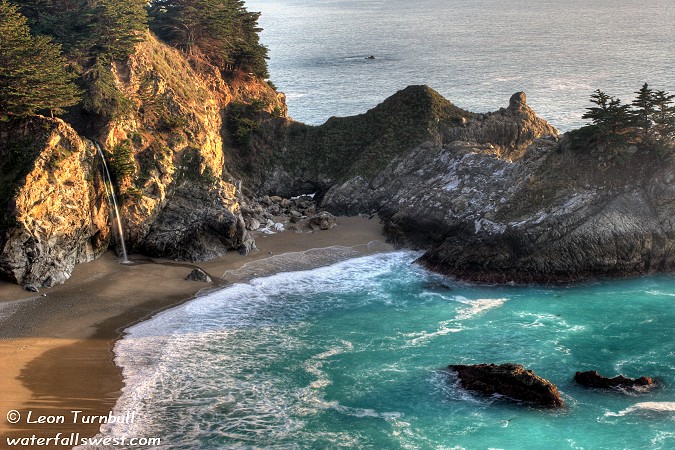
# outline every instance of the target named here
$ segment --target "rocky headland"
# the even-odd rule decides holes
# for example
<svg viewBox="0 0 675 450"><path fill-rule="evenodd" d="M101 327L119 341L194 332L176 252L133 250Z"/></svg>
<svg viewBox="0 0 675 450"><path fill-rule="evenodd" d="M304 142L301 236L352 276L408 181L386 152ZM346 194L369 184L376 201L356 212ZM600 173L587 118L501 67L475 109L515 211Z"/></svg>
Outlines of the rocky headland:
<svg viewBox="0 0 675 450"><path fill-rule="evenodd" d="M92 260L117 243L95 144L99 142L111 167L121 203L122 224L130 252L188 261L205 261L233 250L245 253L256 249L251 230L304 231L335 226L333 215L376 215L384 224L388 239L399 246L425 250L419 262L437 272L484 282L560 282L602 276L622 276L675 270L675 156L632 147L620 152L582 145L558 131L528 107L524 93L515 93L504 108L482 115L462 110L426 86L409 86L362 115L330 119L322 126L307 126L287 118L284 97L263 80L244 72L224 77L212 65L196 62L149 34L125 62L111 65L117 88L132 102L124 115L104 120L71 113L65 120L37 116L0 123L0 276L21 285L40 287L65 282L76 264Z"/></svg>

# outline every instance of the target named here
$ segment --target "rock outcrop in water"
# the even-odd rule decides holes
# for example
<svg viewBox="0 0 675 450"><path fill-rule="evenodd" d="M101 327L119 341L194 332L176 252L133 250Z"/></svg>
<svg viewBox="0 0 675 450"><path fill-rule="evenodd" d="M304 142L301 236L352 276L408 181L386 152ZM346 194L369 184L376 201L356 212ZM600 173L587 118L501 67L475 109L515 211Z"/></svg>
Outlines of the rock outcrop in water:
<svg viewBox="0 0 675 450"><path fill-rule="evenodd" d="M605 377L601 375L596 371L587 371L585 372L576 372L574 379L577 384L589 387L607 389L615 388L630 389L642 389L652 387L654 386L654 380L649 377L629 378L621 375L611 378Z"/></svg>
<svg viewBox="0 0 675 450"><path fill-rule="evenodd" d="M538 376L533 371L524 369L522 365L508 363L500 365L490 364L466 365L450 365L449 369L456 372L461 384L465 389L479 392L486 395L492 395L499 394L513 399L530 403L549 408L560 408L564 406L564 402L560 396L556 386L550 382Z"/></svg>
<svg viewBox="0 0 675 450"><path fill-rule="evenodd" d="M333 184L324 195L322 206L341 214L377 213L384 222L389 239L402 246L427 250L419 261L433 270L467 279L488 282L551 282L570 281L596 276L619 276L675 270L675 155L660 155L645 151L625 152L619 155L606 151L574 148L567 136L559 140L557 132L526 106L524 93L512 97L508 108L486 115L465 115L460 124L441 127L424 142L392 159L386 167L370 174L365 171Z"/></svg>

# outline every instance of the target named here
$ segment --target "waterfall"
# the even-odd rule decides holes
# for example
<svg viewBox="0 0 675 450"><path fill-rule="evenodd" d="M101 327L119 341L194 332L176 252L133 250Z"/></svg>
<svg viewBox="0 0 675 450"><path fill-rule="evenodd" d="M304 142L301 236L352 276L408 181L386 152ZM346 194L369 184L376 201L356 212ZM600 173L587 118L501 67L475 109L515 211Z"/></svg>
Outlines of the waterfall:
<svg viewBox="0 0 675 450"><path fill-rule="evenodd" d="M116 199L114 187L110 173L103 153L99 144L95 143L99 155L100 155L102 163L105 189L109 200L109 203L113 205L114 211L114 221L117 225L118 235L122 251L122 263L130 263L127 254L123 230L118 205Z"/></svg>

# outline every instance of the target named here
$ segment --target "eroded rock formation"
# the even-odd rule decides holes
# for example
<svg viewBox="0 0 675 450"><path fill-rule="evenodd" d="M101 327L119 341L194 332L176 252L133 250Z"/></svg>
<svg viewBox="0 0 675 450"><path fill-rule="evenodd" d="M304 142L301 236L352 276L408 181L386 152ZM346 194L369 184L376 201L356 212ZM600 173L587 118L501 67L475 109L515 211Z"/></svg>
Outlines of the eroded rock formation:
<svg viewBox="0 0 675 450"><path fill-rule="evenodd" d="M99 173L100 160L93 145L83 139L68 125L59 119L33 118L0 125L0 213L2 217L0 225L0 275L16 283L33 287L52 286L68 279L75 265L92 260L106 250L110 241L109 211Z"/></svg>
<svg viewBox="0 0 675 450"><path fill-rule="evenodd" d="M66 122L39 116L23 120L16 119L2 125L0 140L0 209L3 213L0 230L0 276L24 285L50 286L68 279L75 264L91 260L107 249L110 242L109 211L105 191L99 177L101 163L94 146L84 135L100 143L110 164L121 207L121 219L130 252L139 252L152 256L193 261L200 261L223 255L227 250L245 247L249 240L240 208L241 195L236 177L230 173L225 151L229 135L223 119L232 103L255 104L262 112L275 110L277 115L285 115L284 98L262 80L242 74L225 81L218 70L206 63L196 64L149 34L128 60L111 65L117 87L129 102L125 113L111 118L72 117L79 134Z"/></svg>
<svg viewBox="0 0 675 450"><path fill-rule="evenodd" d="M601 375L596 371L587 371L583 372L576 372L574 379L576 383L588 387L608 389L613 388L618 388L641 389L652 387L654 386L654 381L652 378L648 377L631 378L621 375L611 378L605 377Z"/></svg>
<svg viewBox="0 0 675 450"><path fill-rule="evenodd" d="M488 115L471 116L461 125L448 128L394 160L373 175L363 172L333 185L324 196L322 206L333 212L342 214L377 213L384 222L390 240L402 246L427 250L419 261L432 270L472 280L491 282L548 282L571 281L594 276L619 276L675 270L675 155L660 156L642 151L617 155L605 151L573 148L567 137L559 140L556 132L525 105L523 93L517 93L511 99L509 107Z"/></svg>
<svg viewBox="0 0 675 450"><path fill-rule="evenodd" d="M479 392L486 395L499 394L513 399L530 403L549 408L563 408L564 403L555 385L548 381L536 375L533 371L524 369L522 365L508 363L499 365L491 364L463 365L450 365L449 369L456 372L461 384L465 389Z"/></svg>
<svg viewBox="0 0 675 450"><path fill-rule="evenodd" d="M226 79L210 65L192 60L148 35L129 59L110 66L118 87L131 103L125 115L93 124L74 121L80 136L62 121L40 118L3 124L2 165L0 192L4 214L1 231L0 274L22 284L50 285L66 280L74 264L96 257L111 242L107 206L94 165L94 150L83 134L100 141L112 165L121 200L122 221L130 252L197 262L219 256L234 248L245 254L256 248L247 231L276 225L274 216L285 215L297 231L322 209L336 215L377 214L383 222L390 242L426 251L419 261L433 270L472 280L492 282L557 282L597 276L618 276L675 270L675 156L636 149L618 155L601 148L580 148L533 112L522 92L514 94L505 109L478 115L459 108L426 86L409 86L366 113L354 117L332 118L317 128L288 120L283 96L262 80L241 73ZM312 201L290 199L302 194L315 194ZM17 168L10 156L20 150ZM324 219L316 227L332 226Z"/></svg>

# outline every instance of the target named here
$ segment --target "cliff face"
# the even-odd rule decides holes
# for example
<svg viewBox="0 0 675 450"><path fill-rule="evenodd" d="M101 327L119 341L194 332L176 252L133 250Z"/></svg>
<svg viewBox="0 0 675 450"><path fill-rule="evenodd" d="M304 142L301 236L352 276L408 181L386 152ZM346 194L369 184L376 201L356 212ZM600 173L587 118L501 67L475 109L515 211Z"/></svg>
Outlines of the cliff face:
<svg viewBox="0 0 675 450"><path fill-rule="evenodd" d="M108 160L119 195L122 221L129 251L160 257L196 261L217 257L244 244L247 237L239 205L240 195L226 159L230 140L225 121L231 105L256 103L259 109L285 115L284 94L278 94L265 82L243 73L225 81L218 70L199 60L189 60L179 52L159 42L149 33L128 60L110 67L118 88L127 100L124 111L111 118L87 122L87 116L75 120L81 136L63 121L38 117L23 121L14 121L3 125L0 146L0 196L3 218L0 230L0 275L23 285L48 286L67 280L75 264L91 260L117 240L110 235L107 198L100 177L100 161L92 140L99 141Z"/></svg>
<svg viewBox="0 0 675 450"><path fill-rule="evenodd" d="M523 93L512 96L510 107L441 132L443 139L429 141L417 146L401 159L393 161L376 176L356 176L331 188L324 197L323 206L335 212L378 214L385 224L389 238L400 245L427 250L420 261L433 270L474 280L493 282L536 282L573 280L593 276L638 274L675 269L675 166L672 155L666 159L644 151L629 151L626 156L571 148L566 138L558 143L557 132L526 106Z"/></svg>
<svg viewBox="0 0 675 450"><path fill-rule="evenodd" d="M99 176L99 163L94 146L80 138L72 128L59 119L36 118L2 125L0 129L0 172L3 186L0 205L4 220L0 228L0 274L14 282L25 285L49 286L68 280L74 265L92 260L107 248L110 237L107 200Z"/></svg>
<svg viewBox="0 0 675 450"><path fill-rule="evenodd" d="M663 159L641 152L622 158L607 155L607 162L600 164L596 155L581 155L567 148L565 142L542 155L527 157L520 165L531 165L522 177L510 175L505 181L512 184L498 207L487 206L484 211L461 219L463 226L440 237L421 260L432 269L461 276L469 279L496 282L567 281L596 276L622 276L675 270L675 162L672 157ZM392 216L391 226L396 229L396 218Z"/></svg>
<svg viewBox="0 0 675 450"><path fill-rule="evenodd" d="M236 181L229 172L225 158L224 139L228 138L224 125L226 110L229 104L258 102L268 109L285 108L284 99L265 83L248 75L240 75L226 82L215 68L201 61L186 59L180 52L158 42L151 34L125 64L118 64L114 69L120 90L133 102L123 119L111 121L99 136L115 160L117 155L126 153L129 169L118 179L123 197L122 215L130 249L150 255L194 261L204 260L223 255L228 249L239 248L246 238L235 186Z"/></svg>

